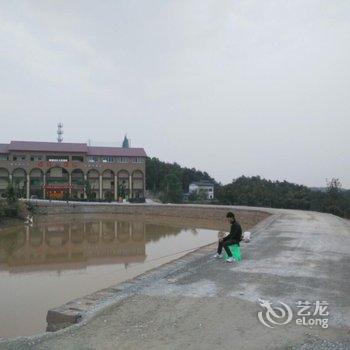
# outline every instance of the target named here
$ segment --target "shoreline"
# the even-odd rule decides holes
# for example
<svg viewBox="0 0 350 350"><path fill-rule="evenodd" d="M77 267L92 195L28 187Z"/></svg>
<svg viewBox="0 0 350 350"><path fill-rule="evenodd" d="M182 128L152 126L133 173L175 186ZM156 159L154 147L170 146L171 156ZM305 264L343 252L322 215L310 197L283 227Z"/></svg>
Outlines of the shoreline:
<svg viewBox="0 0 350 350"><path fill-rule="evenodd" d="M48 327L53 332L47 332L41 333L31 336L21 336L13 338L3 338L2 340L11 342L20 339L40 339L64 330L69 327L80 325L95 317L101 312L117 303L121 300L131 295L133 289L124 289L130 284L136 285L138 279L151 278L147 276L155 274L160 278L162 277L158 273L165 269L167 271L168 266L176 267L176 262L181 261L192 254L196 257L202 250L209 246L202 246L170 261L146 271L135 277L102 290L99 290L91 294L80 297L48 311L47 315ZM164 224L180 225L217 230L223 230L226 224L222 223L224 215L228 210L233 210L236 214L238 219L242 224L244 230L250 229L260 223L274 216L267 212L262 212L259 210L247 208L242 209L233 207L216 207L208 206L202 207L187 205L152 205L128 204L123 207L122 213L109 213L124 217L132 216L137 211L137 220L152 222L156 216L158 222L164 222ZM67 214L59 214L48 211L47 214L36 215L36 219L43 222L52 220L52 215L58 215L58 217L64 217L67 215L74 215L79 213ZM139 211L146 207L152 206L151 214L148 210L144 210L142 214ZM87 212L86 214L90 217L96 215L98 218L98 213ZM183 208L187 213L187 217L183 218ZM67 203L60 203L59 207L67 206ZM89 205L83 204L84 209ZM192 213L187 211L192 208ZM53 205L57 208L57 202ZM121 296L121 290L125 292ZM212 244L208 244L211 248Z"/></svg>

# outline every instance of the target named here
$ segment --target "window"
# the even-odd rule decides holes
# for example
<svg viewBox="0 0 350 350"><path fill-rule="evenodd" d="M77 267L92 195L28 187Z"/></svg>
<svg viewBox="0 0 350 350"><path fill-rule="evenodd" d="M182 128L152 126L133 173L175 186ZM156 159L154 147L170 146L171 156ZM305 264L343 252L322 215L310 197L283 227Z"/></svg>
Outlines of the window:
<svg viewBox="0 0 350 350"><path fill-rule="evenodd" d="M101 158L102 162L107 163L113 163L114 161L114 157L110 156L102 156Z"/></svg>
<svg viewBox="0 0 350 350"><path fill-rule="evenodd" d="M128 163L130 159L134 162L135 162L134 159L135 158L123 157L116 157L116 160L115 161L119 163Z"/></svg>
<svg viewBox="0 0 350 350"><path fill-rule="evenodd" d="M33 186L41 186L42 184L42 180L39 178L30 178L30 185Z"/></svg>
<svg viewBox="0 0 350 350"><path fill-rule="evenodd" d="M42 160L42 156L40 155L31 155L30 158L31 161L41 161Z"/></svg>
<svg viewBox="0 0 350 350"><path fill-rule="evenodd" d="M0 154L0 160L9 160L9 156L5 154Z"/></svg>
<svg viewBox="0 0 350 350"><path fill-rule="evenodd" d="M26 159L26 155L13 155L13 161L19 161L24 160Z"/></svg>
<svg viewBox="0 0 350 350"><path fill-rule="evenodd" d="M47 156L47 161L54 162L68 162L69 160L69 156L53 155L49 155L51 156Z"/></svg>
<svg viewBox="0 0 350 350"><path fill-rule="evenodd" d="M144 161L143 157L133 157L133 163L143 163Z"/></svg>
<svg viewBox="0 0 350 350"><path fill-rule="evenodd" d="M84 157L82 156L72 156L72 161L83 162L84 161Z"/></svg>
<svg viewBox="0 0 350 350"><path fill-rule="evenodd" d="M88 162L98 162L98 156L88 156L87 158Z"/></svg>

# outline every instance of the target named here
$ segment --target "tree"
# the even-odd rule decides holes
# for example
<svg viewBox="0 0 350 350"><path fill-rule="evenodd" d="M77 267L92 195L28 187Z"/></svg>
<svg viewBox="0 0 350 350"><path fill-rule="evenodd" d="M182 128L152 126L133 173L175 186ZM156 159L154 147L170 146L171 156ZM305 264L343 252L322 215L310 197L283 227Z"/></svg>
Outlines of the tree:
<svg viewBox="0 0 350 350"><path fill-rule="evenodd" d="M327 191L330 196L335 199L338 198L342 187L340 180L336 178L332 178L331 180L326 180L327 184Z"/></svg>
<svg viewBox="0 0 350 350"><path fill-rule="evenodd" d="M192 182L206 180L210 181L216 184L216 181L206 172L199 171L194 168L190 168L182 167L176 163L167 163L160 160L156 158L147 158L146 161L146 188L154 193L161 191L161 186L164 180L167 175L172 174L176 175L180 181L183 192L188 192L189 188L189 184Z"/></svg>
<svg viewBox="0 0 350 350"><path fill-rule="evenodd" d="M196 191L193 191L189 194L188 199L188 200L192 202L196 202L198 199L198 195Z"/></svg>
<svg viewBox="0 0 350 350"><path fill-rule="evenodd" d="M325 209L326 211L336 215L340 215L342 214L341 203L341 188L342 186L340 181L336 178L332 178L331 180L326 180L327 182L327 192L326 190L327 197L325 201Z"/></svg>
<svg viewBox="0 0 350 350"><path fill-rule="evenodd" d="M118 197L125 198L126 196L126 187L125 180L122 181L122 182L118 184Z"/></svg>
<svg viewBox="0 0 350 350"><path fill-rule="evenodd" d="M17 196L14 188L12 184L13 183L9 183L6 190L5 194L6 200L6 205L4 209L5 216L12 217L17 217L19 213L19 204Z"/></svg>
<svg viewBox="0 0 350 350"><path fill-rule="evenodd" d="M174 174L169 174L167 175L166 175L163 182L162 183L162 191L161 200L164 202L171 202L176 203L181 202L182 198L182 190L181 183L178 177Z"/></svg>
<svg viewBox="0 0 350 350"><path fill-rule="evenodd" d="M12 184L13 183L9 183L6 189L5 195L8 206L9 205L16 203L18 200L15 190Z"/></svg>
<svg viewBox="0 0 350 350"><path fill-rule="evenodd" d="M86 195L88 201L93 201L94 199L94 192L92 190L90 182L87 180L85 180L84 183L84 187Z"/></svg>

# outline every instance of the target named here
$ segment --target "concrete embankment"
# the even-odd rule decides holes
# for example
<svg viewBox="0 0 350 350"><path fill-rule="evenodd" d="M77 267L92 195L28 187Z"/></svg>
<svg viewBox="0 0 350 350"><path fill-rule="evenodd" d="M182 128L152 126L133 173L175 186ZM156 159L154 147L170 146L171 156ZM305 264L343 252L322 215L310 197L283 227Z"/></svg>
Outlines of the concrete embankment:
<svg viewBox="0 0 350 350"><path fill-rule="evenodd" d="M163 220L165 224L179 224L192 227L222 230L227 230L227 224L225 220L225 216L228 210L233 210L231 206L197 205L169 204L165 205L159 204L130 204L108 203L97 203L75 202L53 201L33 200L32 203L37 214L42 215L40 220L45 220L45 215L78 214L96 214L101 213L105 214L130 215L133 219L152 220L152 217L157 217L158 224ZM235 214L244 229L247 230L266 218L273 212L268 208L233 207ZM46 220L51 220L48 216Z"/></svg>
<svg viewBox="0 0 350 350"><path fill-rule="evenodd" d="M39 214L47 214L100 213L98 212L107 213L136 214L150 214L155 213L160 215L177 216L194 217L202 217L206 216L213 217L217 217L217 213L227 212L227 210L233 210L237 212L245 211L250 213L273 212L270 208L259 208L239 206L209 205L185 204L160 204L154 202L151 204L145 203L138 204L110 202L112 203L102 202L85 202L65 201L31 200L30 203L36 208Z"/></svg>

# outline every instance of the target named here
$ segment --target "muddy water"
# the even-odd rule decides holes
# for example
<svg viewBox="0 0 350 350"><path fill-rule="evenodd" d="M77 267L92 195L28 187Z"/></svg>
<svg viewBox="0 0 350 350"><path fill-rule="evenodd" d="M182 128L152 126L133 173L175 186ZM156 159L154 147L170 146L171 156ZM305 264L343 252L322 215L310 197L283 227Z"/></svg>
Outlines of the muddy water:
<svg viewBox="0 0 350 350"><path fill-rule="evenodd" d="M49 216L35 218L32 226L22 225L0 230L0 337L11 337L38 334L46 330L46 314L49 309L63 304L70 300L123 281L186 254L185 250L193 249L217 241L217 231L182 226L181 222L174 222L170 225L159 222L155 219L143 219L124 216L91 214L84 215Z"/></svg>

